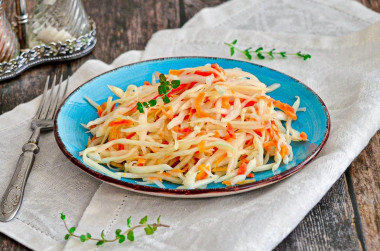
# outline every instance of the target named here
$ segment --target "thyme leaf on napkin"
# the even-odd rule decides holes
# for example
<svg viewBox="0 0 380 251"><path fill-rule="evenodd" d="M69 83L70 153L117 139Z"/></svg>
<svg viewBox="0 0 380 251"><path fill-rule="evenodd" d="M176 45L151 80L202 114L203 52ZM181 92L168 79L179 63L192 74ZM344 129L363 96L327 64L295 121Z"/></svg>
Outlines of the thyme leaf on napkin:
<svg viewBox="0 0 380 251"><path fill-rule="evenodd" d="M237 41L237 40L232 41L234 42L228 43L223 43L228 46L229 46L230 50L230 55L232 56L237 52L242 53L247 59L252 60L252 55L256 55L258 59L264 60L262 59L269 58L274 59L276 55L282 57L280 58L285 58L288 56L294 56L302 58L305 60L312 58L310 54L305 54L300 51L296 53L289 53L285 51L278 51L280 52L274 51L277 49L273 49L269 51L265 51L262 46L260 47L255 50L252 49L252 47L247 48L243 50L236 47Z"/></svg>
<svg viewBox="0 0 380 251"><path fill-rule="evenodd" d="M159 77L159 81L160 85L158 87L158 93L163 96L161 96L165 104L170 103L170 98L166 95L173 89L174 89L178 88L180 84L180 80L173 80L169 82L166 78L164 74L160 74ZM144 113L144 107L147 108L155 106L157 103L157 99L153 99L147 102L138 102L137 104L137 108L140 113Z"/></svg>
<svg viewBox="0 0 380 251"><path fill-rule="evenodd" d="M128 228L127 230L123 231L120 229L115 229L115 237L112 239L105 239L104 229L100 234L100 238L93 238L90 233L82 234L75 234L76 227L68 227L66 221L66 215L63 213L61 213L61 218L67 231L67 233L64 238L67 240L70 238L77 238L82 242L91 241L95 241L97 246L99 246L109 242L113 242L117 241L121 244L127 239L132 242L134 239L134 230L138 228L144 228L145 234L150 235L154 234L158 227L164 227L168 228L170 226L165 224L161 224L160 220L161 216L158 217L155 223L148 223L148 216L143 217L139 222L139 224L132 226L131 223L131 215L127 220L126 224Z"/></svg>

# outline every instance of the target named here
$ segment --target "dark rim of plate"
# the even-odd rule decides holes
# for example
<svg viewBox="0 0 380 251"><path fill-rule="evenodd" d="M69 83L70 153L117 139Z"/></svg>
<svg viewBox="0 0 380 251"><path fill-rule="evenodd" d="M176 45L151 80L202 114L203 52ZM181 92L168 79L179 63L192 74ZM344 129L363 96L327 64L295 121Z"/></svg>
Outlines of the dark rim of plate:
<svg viewBox="0 0 380 251"><path fill-rule="evenodd" d="M268 67L245 61L225 58L193 56L185 56L181 57L170 57L147 60L121 66L96 76L87 81L82 85L76 88L70 95L66 97L59 108L54 120L54 135L59 147L69 160L86 172L97 179L138 192L142 192L155 194L178 196L183 195L191 197L196 195L209 194L209 195L236 192L242 192L245 190L251 190L271 184L284 179L296 173L302 169L317 156L324 146L329 136L331 123L329 113L325 104L321 98L310 88L298 80L288 75ZM224 60L252 64L262 68L266 68L272 71L280 73L294 80L305 87L317 97L327 116L326 132L322 141L307 158L297 165L287 170L266 179L246 184L230 186L219 188L193 189L174 189L162 188L140 185L127 182L113 178L98 172L88 167L75 158L66 148L59 134L57 122L58 117L62 108L70 97L81 88L96 78L125 67L129 67L148 62L169 60L178 59L192 59L190 58L197 59Z"/></svg>

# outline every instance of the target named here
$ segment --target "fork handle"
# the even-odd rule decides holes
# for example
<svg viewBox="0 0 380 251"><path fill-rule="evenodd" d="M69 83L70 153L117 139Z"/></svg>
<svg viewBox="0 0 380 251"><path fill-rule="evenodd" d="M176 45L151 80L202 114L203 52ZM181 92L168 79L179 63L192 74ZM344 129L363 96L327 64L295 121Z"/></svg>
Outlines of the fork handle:
<svg viewBox="0 0 380 251"><path fill-rule="evenodd" d="M10 183L7 188L2 198L0 205L0 221L4 222L12 220L15 216L20 208L24 192L24 190L31 168L34 162L35 156L39 150L38 144L37 146L38 141L31 142L31 140L22 147L23 152L20 156L14 173Z"/></svg>

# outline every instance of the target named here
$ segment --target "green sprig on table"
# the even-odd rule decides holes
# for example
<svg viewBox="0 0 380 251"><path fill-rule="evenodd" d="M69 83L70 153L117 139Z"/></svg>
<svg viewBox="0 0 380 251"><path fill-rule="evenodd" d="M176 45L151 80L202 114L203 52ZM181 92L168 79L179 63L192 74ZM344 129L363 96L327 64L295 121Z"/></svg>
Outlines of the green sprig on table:
<svg viewBox="0 0 380 251"><path fill-rule="evenodd" d="M289 53L285 51L282 51L278 52L273 49L269 51L265 51L262 46L260 47L255 50L250 47L246 49L239 49L237 46L236 48L237 40L232 41L234 42L228 43L223 43L226 45L230 47L230 55L232 56L237 52L242 53L247 59L252 60L253 55L256 55L256 57L262 60L268 57L272 59L274 59L276 55L282 57L280 58L285 58L288 56L294 56L302 58L305 60L312 58L310 54L305 54L300 51L296 53Z"/></svg>
<svg viewBox="0 0 380 251"><path fill-rule="evenodd" d="M144 228L145 234L150 235L154 234L158 227L169 227L169 225L161 224L160 220L161 216L158 217L155 223L148 224L148 216L143 217L139 222L139 224L134 226L131 225L131 216L127 219L126 224L128 228L127 230L123 231L120 229L115 229L115 237L112 239L106 239L104 233L104 229L100 234L100 238L93 238L90 233L82 234L75 234L76 227L68 227L66 223L66 215L61 212L61 218L68 233L64 236L65 240L67 240L70 238L78 238L81 242L92 241L96 241L96 246L100 246L106 243L118 241L121 244L127 239L132 242L135 239L134 234L134 230L138 228Z"/></svg>
<svg viewBox="0 0 380 251"><path fill-rule="evenodd" d="M161 96L165 104L170 103L170 98L166 95L173 89L174 89L178 88L180 84L180 80L176 80L168 81L165 76L164 74L160 74L159 77L159 81L160 85L158 87L158 93L163 96ZM147 102L138 102L137 104L137 108L140 113L144 113L144 107L147 108L155 106L157 103L157 99L153 99Z"/></svg>

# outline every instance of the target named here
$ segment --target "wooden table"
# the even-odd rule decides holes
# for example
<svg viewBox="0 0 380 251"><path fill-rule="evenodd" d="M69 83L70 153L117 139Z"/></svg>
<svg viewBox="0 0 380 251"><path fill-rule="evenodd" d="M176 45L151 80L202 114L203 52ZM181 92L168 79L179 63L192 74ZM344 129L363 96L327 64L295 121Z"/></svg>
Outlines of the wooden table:
<svg viewBox="0 0 380 251"><path fill-rule="evenodd" d="M366 147L325 196L286 239L275 250L358 250L362 249L375 250L380 250L380 132L377 132ZM83 0L87 12L96 22L98 29L98 42L93 53L81 59L67 63L47 65L32 69L13 80L0 84L0 114L12 109L17 105L28 101L42 93L44 80L51 73L59 73L71 74L86 61L90 59L97 59L109 63L121 53L132 49L143 49L153 33L161 29L181 27L184 23L203 7L218 5L226 0L109 0L105 1ZM25 247L4 235L0 233L0 250L27 250ZM359 0L364 4L375 10L380 12L380 0ZM8 14L13 12L14 6L13 1L5 1L5 7Z"/></svg>

